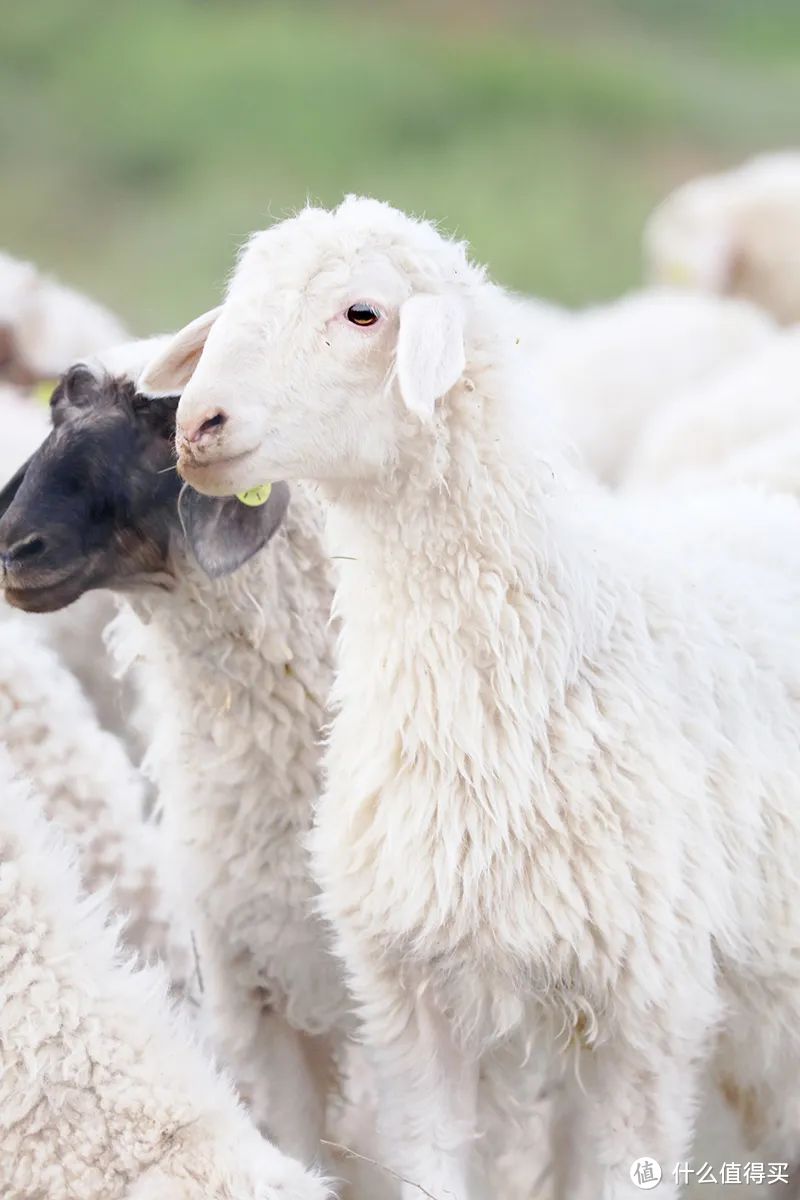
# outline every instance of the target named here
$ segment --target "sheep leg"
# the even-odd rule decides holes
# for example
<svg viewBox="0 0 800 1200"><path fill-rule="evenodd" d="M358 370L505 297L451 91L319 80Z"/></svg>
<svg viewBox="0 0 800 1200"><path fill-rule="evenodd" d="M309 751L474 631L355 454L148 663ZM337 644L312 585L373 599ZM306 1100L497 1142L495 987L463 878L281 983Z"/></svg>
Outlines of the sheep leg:
<svg viewBox="0 0 800 1200"><path fill-rule="evenodd" d="M638 1200L643 1189L632 1180L630 1172L635 1161L646 1157L659 1163L663 1178L657 1189L659 1200L675 1200L679 1193L676 1167L691 1154L700 1054L692 1052L685 1038L678 1039L671 1048L657 1042L654 1028L653 1042L645 1062L641 1046L634 1048L621 1039L583 1053L580 1069L586 1091L581 1112L584 1134L576 1149L597 1172L594 1193L599 1200Z"/></svg>
<svg viewBox="0 0 800 1200"><path fill-rule="evenodd" d="M402 1200L419 1200L426 1192L438 1200L482 1200L484 1193L476 1178L476 1157L472 1152L477 1123L478 1064L457 1045L445 1018L423 991L404 989L394 973L360 969L355 976L354 991L362 1002L363 1033L376 1075L379 1098L379 1127L389 1165L406 1180L401 1189Z"/></svg>
<svg viewBox="0 0 800 1200"><path fill-rule="evenodd" d="M719 1082L723 1099L739 1130L742 1152L733 1157L789 1163L790 1182L775 1188L788 1200L800 1199L800 1062L797 1051L796 1032L800 1026L800 1008L791 989L774 995L754 986L751 992L741 989L733 993L734 1013L720 1042L717 1060ZM779 1014L770 1021L764 1014Z"/></svg>
<svg viewBox="0 0 800 1200"><path fill-rule="evenodd" d="M237 963L206 955L206 991L203 1016L207 1037L218 1056L231 1072L241 1097L262 1134L275 1142L287 1153L307 1164L318 1163L321 1156L320 1140L323 1134L326 1099L332 1072L330 1049L324 1041L301 1033L271 1007L263 992L246 986L238 980Z"/></svg>
<svg viewBox="0 0 800 1200"><path fill-rule="evenodd" d="M263 1105L270 1137L283 1151L308 1165L319 1164L322 1157L320 1141L324 1133L326 1102L333 1075L332 1050L326 1039L312 1037L295 1029L279 1014L265 1009L261 1016L255 1049L258 1063L258 1088L264 1095Z"/></svg>
<svg viewBox="0 0 800 1200"><path fill-rule="evenodd" d="M252 985L253 969L248 952L225 947L220 931L200 918L195 929L203 987L199 1020L202 1032L219 1061L226 1066L253 1121L264 1136L277 1142L285 1152L308 1164L319 1162L326 1101L332 1073L331 1052L325 1041L298 1032L274 1006L266 990Z"/></svg>

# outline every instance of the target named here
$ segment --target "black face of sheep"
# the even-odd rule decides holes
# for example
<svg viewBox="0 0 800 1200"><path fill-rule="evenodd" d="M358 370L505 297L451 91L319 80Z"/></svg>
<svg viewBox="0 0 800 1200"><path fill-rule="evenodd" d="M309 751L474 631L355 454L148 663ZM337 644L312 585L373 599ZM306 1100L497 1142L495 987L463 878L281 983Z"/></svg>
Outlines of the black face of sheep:
<svg viewBox="0 0 800 1200"><path fill-rule="evenodd" d="M201 567L213 578L231 572L262 548L281 523L288 501L287 485L276 485L266 505L250 509L235 499L212 500L183 487L175 469L174 442L176 398L149 400L137 395L132 382L107 376L100 379L85 366L72 367L57 386L51 401L53 429L37 451L0 492L0 583L10 604L30 612L54 611L73 602L88 590L104 587L125 590L144 584L169 587L172 577L172 545L185 535Z"/></svg>

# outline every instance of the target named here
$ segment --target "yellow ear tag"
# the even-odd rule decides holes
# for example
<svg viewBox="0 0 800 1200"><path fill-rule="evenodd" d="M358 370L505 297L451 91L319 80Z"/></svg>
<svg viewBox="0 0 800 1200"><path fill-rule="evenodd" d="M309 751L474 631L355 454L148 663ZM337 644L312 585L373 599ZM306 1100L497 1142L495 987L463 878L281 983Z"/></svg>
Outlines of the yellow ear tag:
<svg viewBox="0 0 800 1200"><path fill-rule="evenodd" d="M33 395L36 401L45 406L49 406L52 394L56 386L57 380L44 380L35 385L33 389Z"/></svg>
<svg viewBox="0 0 800 1200"><path fill-rule="evenodd" d="M691 284L693 280L691 271L687 264L678 260L671 260L666 263L664 270L665 281L669 284L678 287L685 287Z"/></svg>
<svg viewBox="0 0 800 1200"><path fill-rule="evenodd" d="M271 484L267 483L237 494L237 498L240 502L249 507L256 507L261 506L267 502L271 493Z"/></svg>

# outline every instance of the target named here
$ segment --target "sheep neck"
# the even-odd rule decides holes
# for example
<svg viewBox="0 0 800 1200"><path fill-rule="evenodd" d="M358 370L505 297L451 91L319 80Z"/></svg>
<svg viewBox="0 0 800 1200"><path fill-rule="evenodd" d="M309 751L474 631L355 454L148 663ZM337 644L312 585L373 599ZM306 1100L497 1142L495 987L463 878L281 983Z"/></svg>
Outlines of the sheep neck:
<svg viewBox="0 0 800 1200"><path fill-rule="evenodd" d="M318 525L303 512L292 514L268 546L228 579L210 581L179 545L173 555L176 586L170 591L147 589L130 595L111 636L122 667L137 661L161 715L151 753L156 772L160 774L193 745L206 764L207 791L211 796L215 771L223 781L231 767L226 755L231 748L248 760L254 784L275 800L296 801L308 822L315 789L307 783L315 771L316 745L324 715L332 656L327 625L330 603L329 566L321 551ZM283 730L279 755L271 743L274 729ZM292 764L301 759L309 765L295 777ZM227 787L217 790L220 804L229 798Z"/></svg>
<svg viewBox="0 0 800 1200"><path fill-rule="evenodd" d="M358 614L359 627L383 628L393 641L403 633L410 654L413 640L425 645L436 633L460 644L472 662L502 661L511 625L534 657L546 648L557 679L566 680L587 648L579 639L592 623L589 613L600 584L592 558L574 535L576 522L570 517L570 492L561 479L572 470L549 452L545 435L542 454L520 452L514 441L512 413L493 404L490 375L481 385L473 382L452 392L433 429L420 431L405 449L402 460L373 487L350 486L328 491L331 550L341 564L341 583L337 593L337 612L346 620L350 610ZM376 598L375 617L363 611L364 588ZM392 622L384 621L386 611L395 614ZM541 656L542 672L550 669Z"/></svg>
<svg viewBox="0 0 800 1200"><path fill-rule="evenodd" d="M558 844L566 835L564 794L547 773L561 752L564 714L614 617L615 604L594 561L594 537L586 536L556 456L519 454L503 427L506 420L474 377L475 389L448 396L437 431L421 431L415 455L372 490L351 487L329 495L330 551L342 561L334 608L341 622L332 708L334 714L325 757L326 791L320 801L313 844L317 876L325 883L326 911L335 921L350 923L387 954L402 946L414 959L441 961L445 975L455 969L480 924L488 868L502 852L511 864L506 879L520 879L530 872L533 847ZM412 890L396 863L434 864Z"/></svg>

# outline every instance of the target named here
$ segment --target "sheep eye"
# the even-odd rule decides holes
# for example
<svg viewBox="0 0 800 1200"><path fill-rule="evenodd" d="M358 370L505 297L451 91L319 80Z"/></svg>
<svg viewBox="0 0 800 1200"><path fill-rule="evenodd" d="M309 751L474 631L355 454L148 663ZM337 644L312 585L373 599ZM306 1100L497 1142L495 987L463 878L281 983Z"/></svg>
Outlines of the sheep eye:
<svg viewBox="0 0 800 1200"><path fill-rule="evenodd" d="M371 306L365 303L357 303L350 306L346 313L347 320L356 325L363 327L371 326L375 324L379 319L380 314Z"/></svg>

